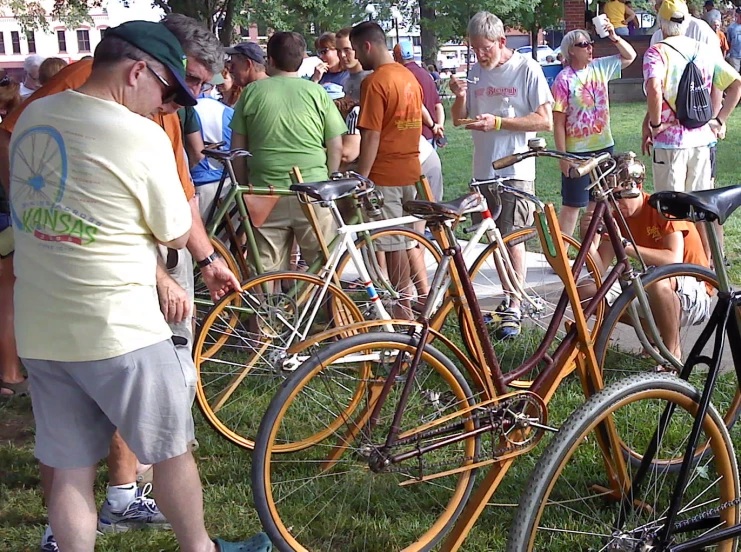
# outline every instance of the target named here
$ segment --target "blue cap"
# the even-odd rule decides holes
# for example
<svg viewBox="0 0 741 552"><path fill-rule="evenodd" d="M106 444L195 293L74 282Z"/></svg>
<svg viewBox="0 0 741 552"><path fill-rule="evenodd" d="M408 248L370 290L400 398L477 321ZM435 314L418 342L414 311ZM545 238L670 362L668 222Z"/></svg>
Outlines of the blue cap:
<svg viewBox="0 0 741 552"><path fill-rule="evenodd" d="M414 59L413 46L411 42L407 41L403 41L399 43L400 47L400 54L402 59L406 60L410 60Z"/></svg>
<svg viewBox="0 0 741 552"><path fill-rule="evenodd" d="M340 99L345 97L344 89L341 85L333 83L328 83L321 86L326 90L332 100Z"/></svg>

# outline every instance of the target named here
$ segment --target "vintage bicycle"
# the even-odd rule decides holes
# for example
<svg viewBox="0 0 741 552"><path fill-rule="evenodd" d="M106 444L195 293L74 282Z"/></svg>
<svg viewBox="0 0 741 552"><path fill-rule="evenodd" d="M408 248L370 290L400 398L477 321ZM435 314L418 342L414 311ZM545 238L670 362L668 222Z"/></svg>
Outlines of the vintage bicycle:
<svg viewBox="0 0 741 552"><path fill-rule="evenodd" d="M534 469L513 521L507 551L547 550L736 551L741 529L739 523L741 495L736 454L723 414L713 403L715 388L723 376L722 364L726 340L730 346L731 366L729 371L737 386L741 376L741 337L738 311L741 295L732 289L724 262L714 263L720 286L718 302L677 377L665 374L640 374L617 382L601 391L573 413L550 442ZM714 259L724 259L713 222L724 223L741 203L741 186L689 193L663 192L652 195L651 201L661 213L673 219L693 221L706 227ZM686 382L695 373L703 385L696 387ZM637 462L625 461L629 450L634 452Z"/></svg>

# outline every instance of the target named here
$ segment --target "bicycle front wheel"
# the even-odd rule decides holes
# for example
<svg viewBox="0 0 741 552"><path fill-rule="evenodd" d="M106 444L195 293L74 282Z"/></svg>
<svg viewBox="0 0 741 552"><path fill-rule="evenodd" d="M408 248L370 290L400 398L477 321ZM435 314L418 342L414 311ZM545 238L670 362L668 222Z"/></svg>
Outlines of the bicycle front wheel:
<svg viewBox="0 0 741 552"><path fill-rule="evenodd" d="M429 551L452 525L462 509L474 483L474 470L453 471L472 463L478 452L478 437L464 434L476 428L469 414L455 418L455 413L473 404L472 393L464 378L449 360L428 344L424 348L400 424L401 435L387 448L387 439L418 340L407 335L378 332L357 335L323 349L305 362L274 397L262 421L253 456L252 482L256 507L263 526L278 550L342 551ZM374 425L367 420L393 365L398 361L403 368L396 377ZM413 452L441 440L457 421L462 439L417 456ZM313 447L276 455L284 445L310 438L316 440ZM445 427L409 438L403 437L423 425L440 421ZM410 453L409 459L386 462L387 454ZM443 476L423 481L418 476L435 474ZM363 392L358 403L358 389Z"/></svg>
<svg viewBox="0 0 741 552"><path fill-rule="evenodd" d="M672 349L672 341L678 345L681 352L679 359L683 366L717 303L718 285L714 272L701 266L688 264L675 264L654 268L641 277L641 281L651 302L650 306L654 319L671 310L678 323L674 334L656 336ZM637 299L635 288L631 285L625 289L612 305L596 341L595 352L598 361L603 368L604 379L606 384L636 373L663 371L677 372L668 361L658 362L646 351L637 334L635 321L630 313L632 306L638 315L640 326L651 343L655 338L648 332L644 315ZM721 370L713 392L712 401L725 420L726 425L730 429L737 419L741 405L741 396L729 343L727 338L721 360ZM707 373L707 367L698 364L688 380L695 388L703 388ZM703 355L711 356L714 343L712 338L702 351ZM653 346L655 353L661 356L659 349Z"/></svg>
<svg viewBox="0 0 741 552"><path fill-rule="evenodd" d="M537 231L533 228L526 228L512 232L502 238L507 250L503 252L497 242L490 243L474 262L469 271L480 306L485 315L491 340L503 373L516 369L534 354L543 341L557 305L564 290L564 284L552 269L544 256ZM498 310L501 305L510 301L514 293L503 286L501 273L497 265L497 258L511 257L509 249L518 244L524 245L528 266L525 280L521 285L523 293L520 304L522 314L520 334L514 337L506 337L501 333L502 315ZM587 255L582 273L576 276L577 283L589 277L600 283L598 270L591 255ZM564 322L573 322L573 312L568 307L548 352L553 352L566 334ZM471 354L473 350L473 329L465 322L465 318L459 314L464 341ZM562 234L567 254L572 260L578 253L581 244L572 237ZM604 304L600 304L594 316L588 322L593 336L599 328L604 316ZM526 381L538 374L534 373L522 379Z"/></svg>
<svg viewBox="0 0 741 552"><path fill-rule="evenodd" d="M618 436L634 450L646 450L660 425L664 432L656 453L661 456L682 457L687 446L688 437L698 409L699 392L686 382L666 374L640 374L615 383L594 396L572 414L552 440L534 468L512 524L507 547L508 552L543 550L554 552L580 550L667 550L658 540L678 477L669 470L649 470L639 487L632 484L638 468L627 463L627 480L609 480L605 465L615 466L618 459L611 452L606 465L600 443L608 423L613 423ZM739 496L738 471L732 443L722 418L711 404L703 420L700 440L707 443L712 451L691 467L672 534L672 544L685 542L708 531L739 524L739 506L725 504ZM722 505L726 506L715 517L707 516L703 523L689 523L698 516ZM735 551L735 541L725 541L712 550L727 552ZM662 425L660 418L667 407L675 408L671 417Z"/></svg>
<svg viewBox="0 0 741 552"><path fill-rule="evenodd" d="M288 354L287 349L318 333L362 321L362 316L352 301L335 285L327 285L319 277L306 273L281 272L258 276L243 283L241 291L229 294L214 307L205 319L195 343L194 356L198 377L196 401L209 422L222 436L238 445L252 450L262 414L280 385L314 349L295 355ZM344 339L349 334L339 334L334 340ZM294 443L298 447L312 443Z"/></svg>

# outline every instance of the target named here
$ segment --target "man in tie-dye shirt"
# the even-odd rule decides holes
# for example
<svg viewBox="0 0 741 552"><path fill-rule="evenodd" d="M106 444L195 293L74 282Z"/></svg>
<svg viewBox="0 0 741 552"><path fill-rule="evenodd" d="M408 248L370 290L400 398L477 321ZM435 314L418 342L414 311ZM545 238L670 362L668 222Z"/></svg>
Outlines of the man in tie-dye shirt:
<svg viewBox="0 0 741 552"><path fill-rule="evenodd" d="M562 151L590 155L612 150L614 143L610 129L608 82L621 76L621 70L635 61L636 53L629 43L618 36L609 22L605 25L609 39L614 42L618 50L618 55L593 59L593 44L588 33L583 30L575 30L568 33L561 42L561 51L567 62L566 66L557 76L552 87L552 92L555 102L553 108L555 147ZM569 178L569 164L562 160L562 207L559 213L559 223L563 232L569 235L573 234L580 209L588 206L590 177Z"/></svg>
<svg viewBox="0 0 741 552"><path fill-rule="evenodd" d="M680 0L664 0L658 14L659 24L665 39L648 49L644 55L643 70L648 107L648 117L653 146L653 177L655 190L693 191L712 188L710 146L725 135L725 123L741 97L741 77L730 65L711 53L700 43L686 36L685 32L689 21L689 12L685 3ZM693 129L683 126L676 117L677 98L680 79L690 59L697 65L708 91L713 86L726 92L721 107L714 106L713 112L718 115L707 124ZM710 252L704 228L700 227L700 233L708 257Z"/></svg>

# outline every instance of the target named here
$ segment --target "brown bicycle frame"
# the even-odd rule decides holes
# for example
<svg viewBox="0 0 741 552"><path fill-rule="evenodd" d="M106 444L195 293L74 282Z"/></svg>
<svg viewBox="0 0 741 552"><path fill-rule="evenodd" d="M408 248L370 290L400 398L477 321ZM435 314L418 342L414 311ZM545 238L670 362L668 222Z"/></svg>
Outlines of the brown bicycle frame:
<svg viewBox="0 0 741 552"><path fill-rule="evenodd" d="M552 239L551 232L560 236L560 228L554 206L550 203L536 213L536 227L545 257L562 281L565 287L541 345L521 367L505 375L501 372L461 250L451 227L440 223L431 224L431 229L445 256L451 258L449 297L445 300L459 305L464 298L469 308L459 309L474 332L473 346L478 363L473 363L479 373L473 375L475 380L483 384L485 396L495 397L507 394L507 385L531 371L540 361L547 360L547 366L531 385L531 392L539 396L547 404L564 377L571 372L571 363L576 363L581 383L587 398L604 386L587 321L595 312L611 287L631 266L617 228L625 233L622 222L614 217L605 198L598 203L582 243L591 243L603 221L618 261L587 306L583 309L575 281L585 263L589 247L581 247L574 264L570 265L563 240ZM443 546L444 551L457 551L514 460L513 456L492 465L477 491L470 499ZM398 436L401 420L421 356L422 348L418 347L411 362L402 367L402 354L397 357L379 394L373 398L373 407L369 420L372 428L396 377L404 369L408 373L385 446L392 446ZM599 440L613 487L629 481L624 461L616 451L618 440L614 427L610 426ZM389 457L390 462L405 460L481 433L479 428L430 445L420 450ZM547 359L547 350L553 341L570 303L576 321L551 358ZM427 343L431 331L448 310L442 307L432 319L423 316L417 321L422 326L410 329L410 335L419 330L419 343Z"/></svg>

